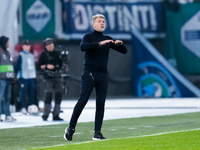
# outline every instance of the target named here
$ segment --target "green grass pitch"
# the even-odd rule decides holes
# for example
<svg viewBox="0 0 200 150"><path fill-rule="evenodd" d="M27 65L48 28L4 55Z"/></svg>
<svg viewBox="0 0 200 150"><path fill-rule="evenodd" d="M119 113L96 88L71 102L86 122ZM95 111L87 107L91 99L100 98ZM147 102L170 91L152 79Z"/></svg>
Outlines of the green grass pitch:
<svg viewBox="0 0 200 150"><path fill-rule="evenodd" d="M5 150L21 150L25 149L50 150L97 150L101 149L105 150L109 149L118 150L124 149L122 150L200 150L200 113L188 113L186 114L182 114L165 116L149 117L136 118L124 119L112 120L104 121L102 132L107 139L102 141L92 141L94 122L84 123L78 123L76 128L76 132L73 137L73 141L65 141L63 137L64 131L68 124L53 125L45 126L39 126L23 128L4 129L0 129L0 149Z"/></svg>

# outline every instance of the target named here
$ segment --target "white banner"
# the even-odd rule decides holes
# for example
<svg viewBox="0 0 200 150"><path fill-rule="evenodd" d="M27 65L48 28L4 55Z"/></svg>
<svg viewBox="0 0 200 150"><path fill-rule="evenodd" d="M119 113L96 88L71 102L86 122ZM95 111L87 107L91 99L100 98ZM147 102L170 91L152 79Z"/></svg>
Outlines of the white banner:
<svg viewBox="0 0 200 150"><path fill-rule="evenodd" d="M18 25L17 12L19 5L20 0L0 0L0 36L4 35L5 36L9 37L10 47L8 49L10 52L12 56L13 54L15 45L18 43Z"/></svg>

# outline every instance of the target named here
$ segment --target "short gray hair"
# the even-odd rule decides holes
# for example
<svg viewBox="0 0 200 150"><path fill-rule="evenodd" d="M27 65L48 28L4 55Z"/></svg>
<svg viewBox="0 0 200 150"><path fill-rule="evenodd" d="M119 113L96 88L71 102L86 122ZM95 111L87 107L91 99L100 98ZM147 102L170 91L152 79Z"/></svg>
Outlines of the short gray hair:
<svg viewBox="0 0 200 150"><path fill-rule="evenodd" d="M105 19L105 16L101 14L95 14L97 15L93 15L92 18L92 24L95 22L96 18L101 18Z"/></svg>

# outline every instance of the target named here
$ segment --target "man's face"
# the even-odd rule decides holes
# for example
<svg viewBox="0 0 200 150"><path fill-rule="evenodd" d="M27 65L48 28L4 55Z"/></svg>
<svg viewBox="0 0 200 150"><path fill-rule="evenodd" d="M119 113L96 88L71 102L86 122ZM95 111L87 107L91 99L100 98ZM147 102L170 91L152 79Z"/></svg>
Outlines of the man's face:
<svg viewBox="0 0 200 150"><path fill-rule="evenodd" d="M32 45L22 45L23 50L27 51L25 52L30 52L31 46Z"/></svg>
<svg viewBox="0 0 200 150"><path fill-rule="evenodd" d="M54 49L54 44L53 43L48 45L47 44L46 49L50 52L52 52Z"/></svg>
<svg viewBox="0 0 200 150"><path fill-rule="evenodd" d="M10 40L8 40L5 46L7 47L5 48L9 48L9 44L10 46L9 41Z"/></svg>
<svg viewBox="0 0 200 150"><path fill-rule="evenodd" d="M98 17L98 19L97 17L92 25L95 30L99 32L103 32L105 29L105 19L103 18Z"/></svg>

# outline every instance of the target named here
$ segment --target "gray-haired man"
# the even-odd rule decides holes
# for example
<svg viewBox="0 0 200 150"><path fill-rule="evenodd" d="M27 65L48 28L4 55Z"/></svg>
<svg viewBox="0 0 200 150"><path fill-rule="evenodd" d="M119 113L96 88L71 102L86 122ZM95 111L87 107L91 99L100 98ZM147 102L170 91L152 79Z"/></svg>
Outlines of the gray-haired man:
<svg viewBox="0 0 200 150"><path fill-rule="evenodd" d="M82 73L81 90L80 96L76 105L75 105L73 113L68 128L66 128L64 136L65 140L71 141L73 136L78 119L90 96L93 89L95 88L96 94L96 105L95 126L93 140L98 140L105 139L101 132L102 122L103 124L104 111L105 101L107 93L108 83L108 73L107 69L108 59L110 48L124 54L128 52L126 48L121 40L115 40L109 36L106 36L102 33L105 29L105 19L104 15L98 14L92 17L92 24L94 31L85 35L82 40L80 46L81 51L85 52L84 63L84 69Z"/></svg>

